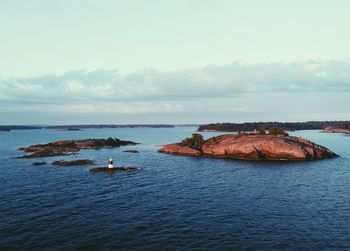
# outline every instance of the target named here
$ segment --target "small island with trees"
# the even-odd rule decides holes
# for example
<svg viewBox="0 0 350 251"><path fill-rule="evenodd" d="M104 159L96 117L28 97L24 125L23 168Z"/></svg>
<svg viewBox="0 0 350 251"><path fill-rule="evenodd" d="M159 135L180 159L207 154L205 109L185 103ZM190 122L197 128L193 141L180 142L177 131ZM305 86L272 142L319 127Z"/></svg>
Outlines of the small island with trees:
<svg viewBox="0 0 350 251"><path fill-rule="evenodd" d="M255 161L262 160L275 161L318 160L338 157L338 155L330 150L324 147L305 139L288 135L282 128L276 127L271 127L268 132L262 129L257 132L249 133L227 134L217 136L204 140L203 136L197 133L192 135L192 137L185 139L178 143L164 145L158 152L169 154L193 156L199 156L243 160L250 160Z"/></svg>

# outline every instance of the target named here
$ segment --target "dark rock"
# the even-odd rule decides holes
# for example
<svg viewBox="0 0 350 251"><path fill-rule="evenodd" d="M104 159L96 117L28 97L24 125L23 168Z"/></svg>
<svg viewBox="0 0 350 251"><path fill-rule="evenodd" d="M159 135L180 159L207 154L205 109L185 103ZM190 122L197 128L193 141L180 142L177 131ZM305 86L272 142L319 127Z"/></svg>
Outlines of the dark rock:
<svg viewBox="0 0 350 251"><path fill-rule="evenodd" d="M47 163L45 162L33 162L32 165L35 166L39 166L44 165Z"/></svg>
<svg viewBox="0 0 350 251"><path fill-rule="evenodd" d="M136 172L137 170L137 168L135 167L116 167L112 168L104 167L97 167L89 169L91 170L89 171L93 172L105 172L109 173L118 172Z"/></svg>
<svg viewBox="0 0 350 251"><path fill-rule="evenodd" d="M126 150L122 152L129 153L140 153L136 150Z"/></svg>
<svg viewBox="0 0 350 251"><path fill-rule="evenodd" d="M52 165L57 166L77 166L90 165L94 165L95 163L94 161L86 159L82 159L82 160L63 161L56 161L52 162Z"/></svg>

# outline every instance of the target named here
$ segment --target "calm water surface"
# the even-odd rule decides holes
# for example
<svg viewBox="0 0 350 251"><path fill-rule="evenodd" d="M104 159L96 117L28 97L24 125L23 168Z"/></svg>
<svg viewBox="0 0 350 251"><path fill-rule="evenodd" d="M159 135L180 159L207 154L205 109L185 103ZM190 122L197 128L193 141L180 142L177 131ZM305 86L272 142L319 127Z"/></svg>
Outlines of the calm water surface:
<svg viewBox="0 0 350 251"><path fill-rule="evenodd" d="M160 144L176 142L196 131L193 127L160 129L96 129L77 131L33 130L0 132L0 250L27 250L31 249L48 250L119 250L185 250L190 249L259 250L350 250L350 137L338 134L323 134L316 131L299 131L292 134L304 137L331 149L342 156L337 159L312 162L284 163L252 162L164 155L156 152ZM81 158L91 158L101 165L106 163L109 157L113 157L117 165L141 167L137 173L116 173L112 175L88 172L89 167L54 167L49 164L35 167L31 163L42 159L11 159L23 153L16 151L18 147L64 139L105 138L110 136L140 142L140 145L114 149L92 150L81 150L77 156L47 158L43 160L49 163L55 160ZM128 149L137 149L139 154L122 153ZM204 133L206 138L216 133Z"/></svg>

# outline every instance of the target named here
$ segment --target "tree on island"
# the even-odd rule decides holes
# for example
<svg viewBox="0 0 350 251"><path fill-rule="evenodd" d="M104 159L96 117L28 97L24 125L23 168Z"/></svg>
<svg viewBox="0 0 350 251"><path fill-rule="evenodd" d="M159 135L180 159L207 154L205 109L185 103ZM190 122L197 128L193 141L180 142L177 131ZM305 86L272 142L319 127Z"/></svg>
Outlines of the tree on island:
<svg viewBox="0 0 350 251"><path fill-rule="evenodd" d="M258 134L261 135L266 135L266 133L265 129L261 128L261 130L260 128Z"/></svg>
<svg viewBox="0 0 350 251"><path fill-rule="evenodd" d="M187 138L183 140L182 141L180 144L182 146L187 146L193 149L199 150L200 151L205 141L202 135L200 134L195 133L194 135L193 133L191 138Z"/></svg>
<svg viewBox="0 0 350 251"><path fill-rule="evenodd" d="M280 135L285 136L289 136L289 134L284 131L283 128L277 127L271 127L269 130L269 134L272 135L276 136Z"/></svg>

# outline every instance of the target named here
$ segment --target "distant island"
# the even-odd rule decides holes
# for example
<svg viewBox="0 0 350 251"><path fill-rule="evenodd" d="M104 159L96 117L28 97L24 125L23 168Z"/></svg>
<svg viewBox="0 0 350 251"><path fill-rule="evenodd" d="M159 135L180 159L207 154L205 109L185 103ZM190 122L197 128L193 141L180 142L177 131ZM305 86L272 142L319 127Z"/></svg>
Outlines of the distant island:
<svg viewBox="0 0 350 251"><path fill-rule="evenodd" d="M0 131L4 131L19 130L29 130L38 129L42 129L42 127L36 126L30 126L14 125L4 125L0 126Z"/></svg>
<svg viewBox="0 0 350 251"><path fill-rule="evenodd" d="M267 130L273 127L278 127L288 131L301 130L322 130L328 127L339 129L350 129L350 121L309 121L307 122L256 122L234 123L214 123L201 125L198 127L198 131L210 131L233 132L247 132L262 129Z"/></svg>
<svg viewBox="0 0 350 251"><path fill-rule="evenodd" d="M240 160L263 161L295 161L318 160L338 157L338 155L324 147L302 138L290 136L282 130L274 128L269 134L262 131L258 134L253 133L247 134L227 134L213 137L206 140L199 134L193 134L191 138L187 138L178 143L168 144L162 147L159 152L168 154L222 158Z"/></svg>
<svg viewBox="0 0 350 251"><path fill-rule="evenodd" d="M128 124L124 125L110 124L99 124L95 125L61 125L47 126L43 128L47 129L51 129L68 130L73 130L88 129L92 129L111 128L171 128L175 127L174 125L166 124Z"/></svg>
<svg viewBox="0 0 350 251"><path fill-rule="evenodd" d="M326 133L335 133L350 134L350 126L346 126L342 128L343 127L333 127L329 126L331 127L327 127L321 132Z"/></svg>
<svg viewBox="0 0 350 251"><path fill-rule="evenodd" d="M93 124L89 125L53 125L49 126L45 125L1 125L0 127L0 131L21 130L47 129L53 129L67 131L78 131L82 129L93 129L114 128L174 128L175 126L176 125L166 124L128 124L124 125L110 124Z"/></svg>

